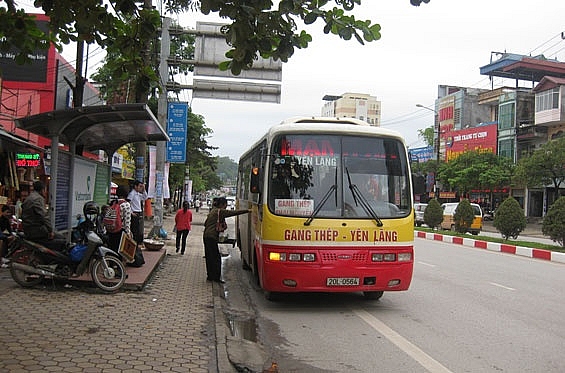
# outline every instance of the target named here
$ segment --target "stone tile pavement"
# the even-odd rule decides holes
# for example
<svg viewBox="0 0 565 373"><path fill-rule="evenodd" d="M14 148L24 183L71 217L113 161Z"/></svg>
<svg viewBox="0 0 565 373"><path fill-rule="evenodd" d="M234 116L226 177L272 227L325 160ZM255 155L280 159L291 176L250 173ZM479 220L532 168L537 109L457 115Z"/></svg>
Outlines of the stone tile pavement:
<svg viewBox="0 0 565 373"><path fill-rule="evenodd" d="M0 372L221 372L235 372L228 360L224 342L229 332L221 308L223 289L219 284L207 282L203 255L202 232L207 209L194 214L194 224L189 236L185 255L176 254L174 238L166 241L166 255L141 290L122 290L115 294L103 294L94 287L82 284L46 281L43 285L30 289L23 289L11 279L8 269L0 269L0 367ZM163 227L171 233L174 222L173 216L166 216ZM146 229L152 226L152 222L146 221Z"/></svg>

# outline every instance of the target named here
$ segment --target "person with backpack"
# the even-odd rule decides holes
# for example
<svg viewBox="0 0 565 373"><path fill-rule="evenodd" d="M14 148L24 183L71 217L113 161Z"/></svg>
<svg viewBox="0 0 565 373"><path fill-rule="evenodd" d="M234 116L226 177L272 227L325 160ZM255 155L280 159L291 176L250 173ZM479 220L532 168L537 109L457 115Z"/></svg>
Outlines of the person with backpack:
<svg viewBox="0 0 565 373"><path fill-rule="evenodd" d="M123 233L131 237L131 208L130 204L126 199L128 195L129 191L127 187L122 185L117 187L116 195L119 198L111 203L104 216L103 221L108 237L108 247L118 253L122 234Z"/></svg>

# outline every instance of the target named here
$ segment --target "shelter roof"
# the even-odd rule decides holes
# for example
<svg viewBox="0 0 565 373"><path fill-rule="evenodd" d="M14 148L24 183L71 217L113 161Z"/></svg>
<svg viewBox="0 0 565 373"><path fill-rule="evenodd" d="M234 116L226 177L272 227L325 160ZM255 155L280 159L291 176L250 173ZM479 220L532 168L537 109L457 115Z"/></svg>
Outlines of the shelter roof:
<svg viewBox="0 0 565 373"><path fill-rule="evenodd" d="M169 137L146 104L115 104L117 105L90 106L54 111L16 119L15 123L19 128L48 138L59 137L58 141L67 144L74 142L78 146L82 146L87 151L103 150L110 155L123 145L129 143L153 141L168 141Z"/></svg>

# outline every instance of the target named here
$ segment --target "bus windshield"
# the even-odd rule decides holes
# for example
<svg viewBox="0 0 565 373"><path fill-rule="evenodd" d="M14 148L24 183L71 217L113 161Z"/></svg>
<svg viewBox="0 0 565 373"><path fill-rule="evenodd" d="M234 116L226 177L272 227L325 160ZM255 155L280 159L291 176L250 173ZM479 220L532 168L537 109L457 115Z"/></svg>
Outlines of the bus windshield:
<svg viewBox="0 0 565 373"><path fill-rule="evenodd" d="M300 217L311 217L316 210L315 218L346 218L382 219L406 216L410 212L411 198L408 164L403 144L399 140L390 138L340 135L293 134L278 137L273 142L268 171L269 182L268 201L270 210L277 215Z"/></svg>

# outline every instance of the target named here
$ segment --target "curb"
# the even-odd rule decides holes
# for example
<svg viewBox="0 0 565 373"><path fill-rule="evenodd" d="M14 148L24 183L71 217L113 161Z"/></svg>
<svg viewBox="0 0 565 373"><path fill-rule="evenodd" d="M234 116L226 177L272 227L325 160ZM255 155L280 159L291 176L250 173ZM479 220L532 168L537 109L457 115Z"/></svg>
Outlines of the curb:
<svg viewBox="0 0 565 373"><path fill-rule="evenodd" d="M539 259L553 262L564 263L565 265L565 253L551 251L508 244L490 242L468 238L452 236L429 232L415 231L415 237L420 238L448 243L456 244L479 249L485 249L490 251L499 252L527 257L535 259Z"/></svg>

